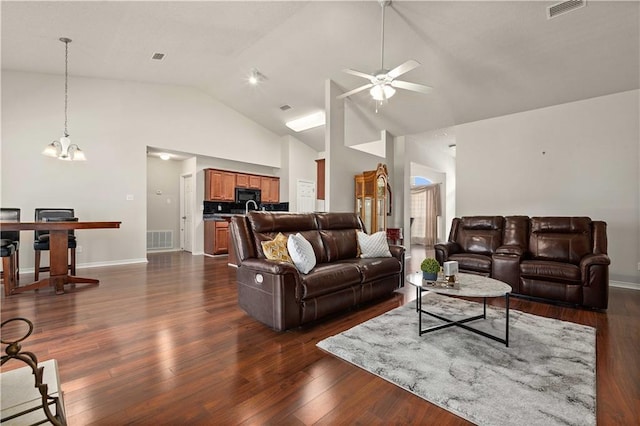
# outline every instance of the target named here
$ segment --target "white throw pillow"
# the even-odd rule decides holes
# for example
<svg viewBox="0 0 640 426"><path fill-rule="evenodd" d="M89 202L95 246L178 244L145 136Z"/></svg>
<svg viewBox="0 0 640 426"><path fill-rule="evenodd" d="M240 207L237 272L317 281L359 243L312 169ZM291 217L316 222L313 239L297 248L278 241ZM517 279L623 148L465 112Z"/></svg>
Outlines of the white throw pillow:
<svg viewBox="0 0 640 426"><path fill-rule="evenodd" d="M294 264L299 271L304 274L308 274L316 265L316 259L314 250L310 242L305 239L300 233L289 235L287 243L287 248L290 256Z"/></svg>
<svg viewBox="0 0 640 426"><path fill-rule="evenodd" d="M361 231L357 231L357 236L362 258L392 257L388 245L386 232L382 231L369 235Z"/></svg>

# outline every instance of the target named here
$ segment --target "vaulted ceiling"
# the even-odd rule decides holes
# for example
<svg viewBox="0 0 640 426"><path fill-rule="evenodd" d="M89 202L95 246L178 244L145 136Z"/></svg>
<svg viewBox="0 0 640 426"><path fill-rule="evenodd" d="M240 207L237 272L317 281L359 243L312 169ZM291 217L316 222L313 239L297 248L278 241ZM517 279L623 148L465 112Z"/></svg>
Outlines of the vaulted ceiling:
<svg viewBox="0 0 640 426"><path fill-rule="evenodd" d="M74 39L70 47L70 75L194 86L279 135L291 134L321 152L324 148L324 128L296 133L284 126L285 121L325 108L325 81L330 78L347 91L367 81L340 71L350 67L370 74L380 68L381 8L377 1L220 1L73 1L17 2L2 1L2 69L62 74L64 70L62 36ZM394 1L386 12L384 66L389 69L411 58L423 64L400 78L435 88L429 96L401 90L378 111L366 91L350 97L350 107L373 126L398 135L409 135L486 118L633 89L640 88L640 3L636 1L588 1L587 6L549 20L545 9L556 2L532 1L495 2L475 1ZM247 84L247 78L254 67L267 77L257 88ZM156 51L166 55L162 62L150 59ZM284 105L292 106L285 112L279 108Z"/></svg>

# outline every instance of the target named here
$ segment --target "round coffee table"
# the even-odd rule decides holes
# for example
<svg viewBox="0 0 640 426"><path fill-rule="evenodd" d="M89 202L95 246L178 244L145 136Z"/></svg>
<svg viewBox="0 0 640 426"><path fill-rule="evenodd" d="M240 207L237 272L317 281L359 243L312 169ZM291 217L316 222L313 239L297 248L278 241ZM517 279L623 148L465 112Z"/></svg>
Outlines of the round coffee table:
<svg viewBox="0 0 640 426"><path fill-rule="evenodd" d="M417 310L419 319L418 327L419 335L454 326L460 327L464 329L505 344L508 348L509 330L509 296L512 289L509 285L501 281L478 275L462 273L456 275L456 287L449 287L446 282L423 281L422 272L417 272L407 275L406 281L416 287ZM478 315L458 320L453 320L425 310L422 304L422 294L425 290L440 294L483 299L483 313ZM486 298L495 298L504 296L505 300L506 316L505 337L502 338L471 327L465 323L481 319L486 319ZM423 313L442 320L446 323L422 329L422 317Z"/></svg>

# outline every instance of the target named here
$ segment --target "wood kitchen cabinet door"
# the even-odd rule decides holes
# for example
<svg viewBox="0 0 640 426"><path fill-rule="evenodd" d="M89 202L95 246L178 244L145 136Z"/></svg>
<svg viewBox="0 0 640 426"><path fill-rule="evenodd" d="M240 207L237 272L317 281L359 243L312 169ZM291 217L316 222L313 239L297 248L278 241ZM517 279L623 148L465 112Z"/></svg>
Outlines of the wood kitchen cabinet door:
<svg viewBox="0 0 640 426"><path fill-rule="evenodd" d="M275 177L261 177L261 203L279 203L279 178Z"/></svg>
<svg viewBox="0 0 640 426"><path fill-rule="evenodd" d="M205 196L210 201L226 201L231 202L235 201L235 193L236 177L235 173L212 169L208 169L206 172L205 191Z"/></svg>
<svg viewBox="0 0 640 426"><path fill-rule="evenodd" d="M236 187L243 188L248 188L249 186L249 175L245 174L238 174L240 173L236 174Z"/></svg>
<svg viewBox="0 0 640 426"><path fill-rule="evenodd" d="M229 228L228 230L229 223L226 221L215 221L215 226L214 247L213 254L227 254L228 252Z"/></svg>
<svg viewBox="0 0 640 426"><path fill-rule="evenodd" d="M249 176L249 180L248 187L252 189L261 189L261 177L256 175L247 175Z"/></svg>

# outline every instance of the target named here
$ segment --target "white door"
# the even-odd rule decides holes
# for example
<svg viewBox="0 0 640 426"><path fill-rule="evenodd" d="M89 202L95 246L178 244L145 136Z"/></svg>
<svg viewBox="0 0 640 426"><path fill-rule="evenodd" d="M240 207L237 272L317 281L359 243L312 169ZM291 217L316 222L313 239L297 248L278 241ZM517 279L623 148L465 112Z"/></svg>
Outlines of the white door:
<svg viewBox="0 0 640 426"><path fill-rule="evenodd" d="M185 251L192 252L193 250L192 242L193 224L193 176L190 174L182 176L182 190L183 198L181 206L181 226L180 233L181 249Z"/></svg>
<svg viewBox="0 0 640 426"><path fill-rule="evenodd" d="M301 180L297 180L297 212L313 212L315 208L316 189L315 182Z"/></svg>

